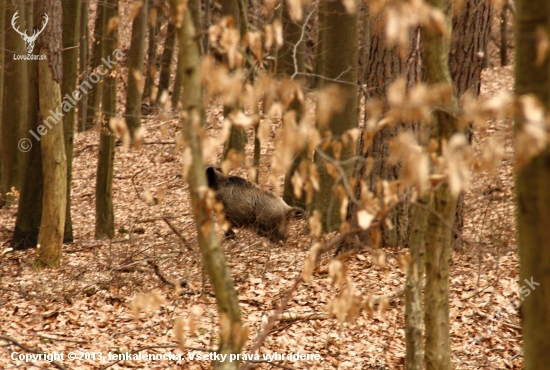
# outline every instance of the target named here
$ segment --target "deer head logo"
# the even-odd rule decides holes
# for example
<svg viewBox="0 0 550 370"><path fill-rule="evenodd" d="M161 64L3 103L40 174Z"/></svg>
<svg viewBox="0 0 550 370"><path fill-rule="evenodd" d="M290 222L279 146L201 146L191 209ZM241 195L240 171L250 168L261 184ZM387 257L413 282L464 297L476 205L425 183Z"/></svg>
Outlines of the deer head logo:
<svg viewBox="0 0 550 370"><path fill-rule="evenodd" d="M43 25L41 30L39 31L34 30L32 36L28 36L26 32L19 31L19 27L15 24L17 18L19 18L18 11L16 11L12 18L11 23L12 26L15 31L20 34L24 41L28 54L32 53L34 48L36 39L45 28L47 24L49 19L47 15L48 14L44 14L45 21Z"/></svg>

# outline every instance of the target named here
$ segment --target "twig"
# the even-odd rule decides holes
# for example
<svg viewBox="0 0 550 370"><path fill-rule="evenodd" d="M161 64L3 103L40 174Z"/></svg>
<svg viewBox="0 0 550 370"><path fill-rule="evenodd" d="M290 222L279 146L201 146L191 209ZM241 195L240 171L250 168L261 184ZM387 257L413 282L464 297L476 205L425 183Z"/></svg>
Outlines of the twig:
<svg viewBox="0 0 550 370"><path fill-rule="evenodd" d="M36 354L44 355L45 352L43 351L36 350L25 345L21 343L17 340L8 336L0 335L0 339L11 343L28 352ZM67 370L64 366L59 363L55 361L51 361L51 364L57 368L61 370Z"/></svg>
<svg viewBox="0 0 550 370"><path fill-rule="evenodd" d="M487 289L494 286L498 281L498 279L496 279L493 283L488 285L482 289L478 291L470 296L463 298L459 299L462 301L468 300L478 295Z"/></svg>
<svg viewBox="0 0 550 370"><path fill-rule="evenodd" d="M344 170L340 165L340 163L332 158L319 148L316 148L315 151L318 154L324 159L330 162L337 168L340 173L340 178L341 178L343 182L349 197L356 205L361 206L361 205L360 201L356 198L350 186L349 181L346 174Z"/></svg>
<svg viewBox="0 0 550 370"><path fill-rule="evenodd" d="M282 313L294 293L303 281L302 277L300 276L295 279L293 286L292 286L287 292L281 301L279 307L272 316L271 316L251 347L248 353L252 354L256 352L261 346L271 331L277 319ZM250 367L250 363L246 362L248 363L243 364L242 369L247 369Z"/></svg>
<svg viewBox="0 0 550 370"><path fill-rule="evenodd" d="M170 221L167 217L163 217L163 219L165 222L170 228L179 238L183 243L186 248L191 252L195 252L194 251L187 240L175 227Z"/></svg>
<svg viewBox="0 0 550 370"><path fill-rule="evenodd" d="M160 270L160 269L156 263L148 259L147 263L151 266L152 266L155 273L159 278L162 282L174 288L179 285L180 287L184 286L188 286L188 282L182 281L176 282L166 277Z"/></svg>
<svg viewBox="0 0 550 370"><path fill-rule="evenodd" d="M298 47L303 41L304 43L304 38L306 31L307 25L312 15L317 13L316 9L312 9L303 23L301 28L301 32L299 40L294 44L293 49L293 55L294 73L290 78L291 80L295 80L294 79L299 72L298 67L298 59L297 57ZM317 8L318 2L315 3L315 8Z"/></svg>

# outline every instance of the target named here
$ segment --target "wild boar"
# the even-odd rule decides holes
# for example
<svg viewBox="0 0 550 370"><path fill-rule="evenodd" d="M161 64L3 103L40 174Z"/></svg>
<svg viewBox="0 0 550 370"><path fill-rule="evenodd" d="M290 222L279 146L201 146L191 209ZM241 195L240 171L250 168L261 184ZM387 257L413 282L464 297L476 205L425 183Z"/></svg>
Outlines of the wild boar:
<svg viewBox="0 0 550 370"><path fill-rule="evenodd" d="M232 234L231 227L245 227L253 229L260 235L265 236L274 241L285 239L289 221L293 218L304 217L305 211L299 208L289 206L278 196L270 191L261 189L255 184L243 178L236 176L226 176L219 168L209 167L206 171L208 186L215 191L217 200L222 203L225 209L225 218L231 224L227 234Z"/></svg>

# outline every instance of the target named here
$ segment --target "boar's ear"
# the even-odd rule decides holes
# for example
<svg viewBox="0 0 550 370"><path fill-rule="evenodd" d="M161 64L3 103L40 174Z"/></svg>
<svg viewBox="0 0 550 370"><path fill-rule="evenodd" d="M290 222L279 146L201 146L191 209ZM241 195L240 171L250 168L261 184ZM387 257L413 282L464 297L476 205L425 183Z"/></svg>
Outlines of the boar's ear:
<svg viewBox="0 0 550 370"><path fill-rule="evenodd" d="M212 167L208 167L206 170L206 174L208 185L208 187L214 190L217 190L218 186L217 175L216 170Z"/></svg>

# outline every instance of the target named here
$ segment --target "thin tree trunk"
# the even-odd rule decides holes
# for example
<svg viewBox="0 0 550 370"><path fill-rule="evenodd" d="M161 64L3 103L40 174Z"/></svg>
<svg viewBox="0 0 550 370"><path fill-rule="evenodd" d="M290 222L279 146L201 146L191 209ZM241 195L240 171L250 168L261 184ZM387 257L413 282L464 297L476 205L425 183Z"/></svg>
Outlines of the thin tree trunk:
<svg viewBox="0 0 550 370"><path fill-rule="evenodd" d="M145 77L145 83L143 91L142 101L145 102L149 101L151 104L156 101L158 92L154 90L154 83L157 70L157 53L156 46L157 48L158 28L160 23L158 18L160 9L156 6L151 6L149 9L148 24L149 32L147 58L147 65Z"/></svg>
<svg viewBox="0 0 550 370"><path fill-rule="evenodd" d="M89 74L88 65L89 67L89 34L88 30L89 10L89 0L81 0L80 17L80 33L79 62L79 70L81 78L81 81L87 81ZM88 98L88 94L82 94L81 99L78 103L79 118L78 127L78 131L85 131L85 124L87 120Z"/></svg>
<svg viewBox="0 0 550 370"><path fill-rule="evenodd" d="M421 208L414 208L411 213L411 227L409 241L409 250L412 261L407 270L405 296L405 327L406 353L405 368L408 370L422 370L424 362L423 351L423 317L424 313L422 303L422 291L424 275L425 253L425 240L424 231L427 227L428 212Z"/></svg>
<svg viewBox="0 0 550 370"><path fill-rule="evenodd" d="M425 321L426 334L425 355L426 370L442 370L451 369L451 353L449 333L450 329L449 318L449 266L452 232L444 223L454 224L456 208L456 199L451 196L448 184L443 182L434 192L429 205L436 212L428 214L428 225L425 236L426 248ZM427 84L452 84L448 63L450 41L440 34L429 30L424 30L422 35L423 51L423 61ZM435 121L432 132L432 138L439 143L449 140L452 135L458 131L456 117L444 110L437 110L434 115ZM427 3L437 8L443 12L450 10L449 0L428 0ZM449 109L452 113L458 109L457 100L453 95L452 104ZM452 25L450 15L447 13L447 25L450 31ZM444 219L445 223L439 219L436 214Z"/></svg>
<svg viewBox="0 0 550 370"><path fill-rule="evenodd" d="M93 42L91 63L89 67L90 75L98 68L102 68L102 59L105 55L103 45L106 41L104 33L108 19L106 19L108 10L105 2L98 2L94 31L94 38ZM96 123L100 121L101 115L100 104L102 100L102 86L104 82L102 78L90 91L87 101L87 110L84 130L88 130L94 127Z"/></svg>
<svg viewBox="0 0 550 370"><path fill-rule="evenodd" d="M211 0L204 0L204 30L208 30L211 24ZM203 40L203 47L204 55L208 54L209 52L209 42L208 37L204 37Z"/></svg>
<svg viewBox="0 0 550 370"><path fill-rule="evenodd" d="M156 102L160 105L163 94L168 94L173 56L174 49L176 37L175 29L175 25L170 21L168 24L162 57L161 58L161 69L159 79L159 85L157 98Z"/></svg>
<svg viewBox="0 0 550 370"><path fill-rule="evenodd" d="M78 64L78 51L79 33L74 31L80 28L81 2L72 0L63 0L62 4L64 17L63 22L63 73L62 96L69 102L73 100L72 93L75 89ZM64 139L67 163L67 189L66 212L64 234L64 242L71 242L74 240L72 227L71 210L71 195L72 173L73 153L74 133L76 121L76 115L75 108L72 104L63 120L64 132Z"/></svg>
<svg viewBox="0 0 550 370"><path fill-rule="evenodd" d="M501 43L500 52L500 60L501 66L508 66L508 59L507 55L508 51L508 39L507 35L508 33L508 29L507 25L508 21L507 17L508 5L504 4L501 11L500 28L500 39Z"/></svg>
<svg viewBox="0 0 550 370"><path fill-rule="evenodd" d="M187 119L182 120L182 128L186 142L191 149L193 161L188 178L191 201L198 235L198 242L201 252L203 262L211 279L216 298L218 311L220 318L220 333L218 354L239 354L247 337L243 330L238 299L228 266L218 241L214 226L211 212L206 205L205 193L200 191L206 184L200 137L203 124L203 116L201 112L202 96L202 88L200 82L199 68L200 48L198 42L194 38L195 32L189 10L184 10L183 24L178 25L178 33L179 49L185 51L181 55L186 72L184 76L182 102L183 108L187 113ZM214 362L214 369L238 369L240 361ZM170 0L172 9L177 9L178 0Z"/></svg>
<svg viewBox="0 0 550 370"><path fill-rule="evenodd" d="M305 80L305 39L302 35L304 24L304 17L299 21L293 21L290 16L288 2L284 1L282 4L283 45L277 54L277 74L282 77L293 77L303 83ZM307 161L309 156L306 148L295 155L289 171L285 174L285 178L283 194L283 199L288 204L292 206L298 206L305 209L306 205L305 193L300 200L295 198L292 181L292 177L301 164L303 160ZM296 98L292 105L296 112L296 122L299 123L303 115L304 108L299 100Z"/></svg>
<svg viewBox="0 0 550 370"><path fill-rule="evenodd" d="M520 264L520 276L519 280L521 300L524 369L531 370L547 368L550 361L550 199L550 145L547 141L544 149L533 157L518 170L516 178L517 218L518 241ZM547 56L541 63L537 63L540 51L539 47L540 41L538 36L541 28L550 32L550 4L543 0L517 0L516 5L516 32L515 91L518 95L533 94L542 102L547 112L550 108L550 62ZM517 121L516 126L516 135L520 131L525 122ZM516 154L521 150L518 146Z"/></svg>
<svg viewBox="0 0 550 370"><path fill-rule="evenodd" d="M35 267L58 267L60 262L64 231L66 210L67 172L66 154L65 153L62 122L56 122L42 138L41 146L44 183L43 206L43 213L38 240L39 246L34 263ZM40 39L39 46L40 54L47 54L47 60L38 61L39 96L41 116L46 119L52 116L50 112L59 110L62 100L61 96L62 72L62 29L61 25L62 15L61 3L55 0L43 0L40 4L42 14L49 14L49 25L44 31Z"/></svg>
<svg viewBox="0 0 550 370"><path fill-rule="evenodd" d="M104 114L104 125L101 130L100 135L99 153L96 182L96 214L95 239L114 238L113 182L114 161L115 153L115 137L111 132L109 125L110 119L116 115L116 76L112 73L107 73L104 84L103 98L102 102ZM109 56L118 56L118 52L114 52L118 45L118 29L113 29L106 37L104 43L104 55ZM106 0L106 24L108 24L108 20L118 16L118 0ZM107 30L105 28L102 33L105 34Z"/></svg>
<svg viewBox="0 0 550 370"><path fill-rule="evenodd" d="M176 112L178 109L178 105L180 102L180 96L182 88L183 79L184 73L184 66L182 57L183 51L178 48L178 52L177 56L178 56L175 75L174 84L171 99L172 103L172 107Z"/></svg>
<svg viewBox="0 0 550 370"><path fill-rule="evenodd" d="M195 29L195 36L199 44L199 51L201 55L204 55L203 49L202 45L204 36L203 35L204 30L203 29L203 24L201 14L201 0L188 0L188 6L191 13L193 22ZM236 0L239 1L241 0Z"/></svg>
<svg viewBox="0 0 550 370"><path fill-rule="evenodd" d="M285 175L285 179L283 191L283 200L289 205L299 207L303 209L307 208L306 199L306 195L304 191L300 198L295 197L294 188L292 181L292 177L299 168L303 161L307 162L311 161L311 153L308 153L308 145L306 144L303 149L296 154L289 169ZM305 108L302 100L300 100L296 95L295 98L288 108L288 111L294 110L296 113L296 123L299 124L305 112ZM295 88L302 88L299 85Z"/></svg>
<svg viewBox="0 0 550 370"><path fill-rule="evenodd" d="M139 11L133 20L132 25L131 41L128 59L128 83L126 95L126 122L132 138L134 137L135 132L141 125L141 111L143 87L143 69L145 53L145 38L147 27L147 16L148 0L143 0Z"/></svg>
<svg viewBox="0 0 550 370"><path fill-rule="evenodd" d="M245 151L245 147L247 143L247 137L246 133L243 129L235 127L231 127L230 134L223 151L223 159L226 159L231 152L238 154L243 154ZM239 4L239 0L221 0L221 16L229 16L233 18L235 28L240 29L242 37L243 33ZM234 107L230 106L224 106L224 117L227 117Z"/></svg>

